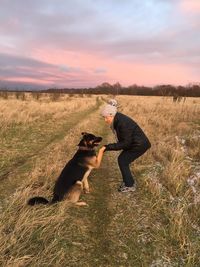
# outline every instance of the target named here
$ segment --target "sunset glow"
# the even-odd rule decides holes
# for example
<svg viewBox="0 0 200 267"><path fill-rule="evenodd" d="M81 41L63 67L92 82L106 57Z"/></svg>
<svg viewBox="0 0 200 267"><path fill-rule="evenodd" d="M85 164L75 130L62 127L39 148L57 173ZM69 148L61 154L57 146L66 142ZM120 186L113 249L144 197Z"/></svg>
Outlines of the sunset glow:
<svg viewBox="0 0 200 267"><path fill-rule="evenodd" d="M133 84L154 86L160 84L182 85L199 82L200 52L200 4L198 0L176 0L172 1L160 0L149 0L141 1L137 0L117 1L112 0L102 1L62 0L58 1L48 0L39 1L24 0L18 1L5 0L1 1L0 18L0 86L11 83L17 85L24 83L37 86L56 87L94 87L104 82L114 83L119 82L125 86Z"/></svg>

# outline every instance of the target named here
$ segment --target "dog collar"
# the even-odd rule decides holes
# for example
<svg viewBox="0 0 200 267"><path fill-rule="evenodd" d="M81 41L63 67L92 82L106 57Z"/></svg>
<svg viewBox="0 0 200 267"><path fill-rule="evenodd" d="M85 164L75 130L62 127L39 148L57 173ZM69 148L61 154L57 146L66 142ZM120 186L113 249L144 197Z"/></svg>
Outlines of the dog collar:
<svg viewBox="0 0 200 267"><path fill-rule="evenodd" d="M83 150L90 151L94 150L94 148L90 148L83 146L79 146L79 150Z"/></svg>

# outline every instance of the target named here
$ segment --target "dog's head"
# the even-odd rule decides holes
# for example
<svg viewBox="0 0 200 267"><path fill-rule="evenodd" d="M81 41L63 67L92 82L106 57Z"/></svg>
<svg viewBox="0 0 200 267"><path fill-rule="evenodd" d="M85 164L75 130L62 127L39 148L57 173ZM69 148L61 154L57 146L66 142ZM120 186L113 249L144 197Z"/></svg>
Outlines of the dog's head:
<svg viewBox="0 0 200 267"><path fill-rule="evenodd" d="M98 136L98 137L93 134L85 132L82 133L82 138L79 143L78 146L82 146L87 148L91 148L90 149L95 147L99 145L103 138Z"/></svg>

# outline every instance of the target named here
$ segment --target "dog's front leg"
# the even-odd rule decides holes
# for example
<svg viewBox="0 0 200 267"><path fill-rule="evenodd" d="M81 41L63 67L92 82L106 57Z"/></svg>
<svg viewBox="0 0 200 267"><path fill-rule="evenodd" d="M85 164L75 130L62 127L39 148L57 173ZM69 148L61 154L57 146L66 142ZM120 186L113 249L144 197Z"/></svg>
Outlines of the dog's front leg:
<svg viewBox="0 0 200 267"><path fill-rule="evenodd" d="M95 168L99 168L100 167L103 156L103 154L106 148L104 147L102 147L99 151L97 156L95 164Z"/></svg>
<svg viewBox="0 0 200 267"><path fill-rule="evenodd" d="M84 193L89 193L90 192L89 188L88 177L92 169L93 168L89 168L87 172L85 174L82 181Z"/></svg>
<svg viewBox="0 0 200 267"><path fill-rule="evenodd" d="M83 184L83 190L85 194L86 192L86 194L90 192L89 185L87 177L86 177L82 180Z"/></svg>

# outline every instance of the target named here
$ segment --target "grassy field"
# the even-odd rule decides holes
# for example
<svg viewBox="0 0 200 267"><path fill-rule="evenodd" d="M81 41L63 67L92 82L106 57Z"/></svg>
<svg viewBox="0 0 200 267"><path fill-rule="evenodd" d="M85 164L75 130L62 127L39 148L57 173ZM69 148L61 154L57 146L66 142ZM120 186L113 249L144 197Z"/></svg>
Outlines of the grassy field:
<svg viewBox="0 0 200 267"><path fill-rule="evenodd" d="M63 96L57 100L47 94L39 99L34 98L31 94L27 94L25 99L16 99L15 95L10 96L6 99L0 98L0 158L0 207L1 211L0 232L0 266L17 267L21 266L96 267L198 267L200 260L200 120L200 98L188 98L185 102L175 103L169 97L116 96L120 106L119 111L131 116L145 131L152 143L152 148L131 166L137 180L138 187L135 193L121 194L116 191L121 179L117 163L118 152L106 152L100 169L93 171L89 178L91 189L91 194L82 195L81 199L88 203L88 207L74 207L65 201L51 206L28 207L26 203L29 198L35 195L40 195L51 199L52 189L55 181L63 167L75 152L82 132L87 131L103 137L103 144L115 141L111 131L100 116L99 112L107 96Z"/></svg>

